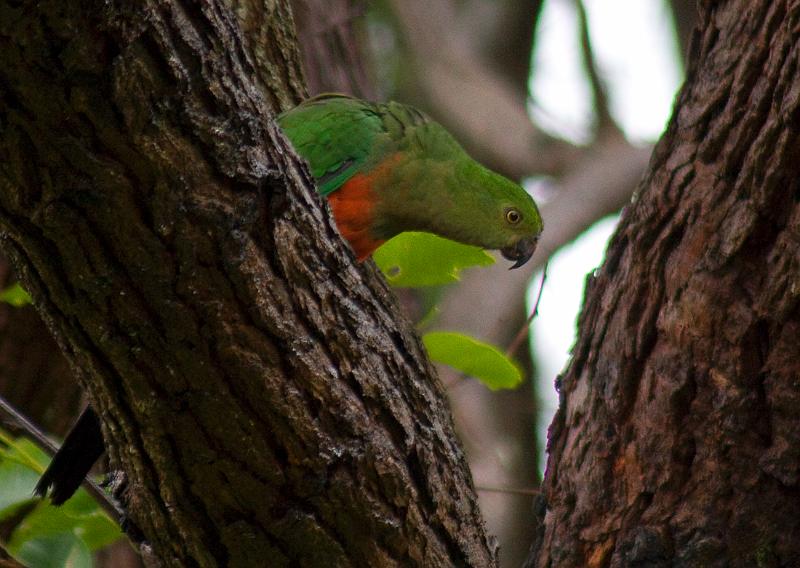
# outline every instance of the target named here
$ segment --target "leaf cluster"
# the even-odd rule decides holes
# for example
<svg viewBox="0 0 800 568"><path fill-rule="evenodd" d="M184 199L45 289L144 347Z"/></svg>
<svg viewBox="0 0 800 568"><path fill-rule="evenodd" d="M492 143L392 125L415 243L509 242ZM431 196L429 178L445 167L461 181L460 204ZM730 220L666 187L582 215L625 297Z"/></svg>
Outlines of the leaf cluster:
<svg viewBox="0 0 800 568"><path fill-rule="evenodd" d="M420 287L446 285L459 280L462 271L468 267L492 265L496 259L480 248L455 242L432 234L420 232L405 232L384 243L372 256L392 287ZM451 366L465 375L476 378L492 390L514 388L522 382L522 374L517 364L496 347L460 333L439 331L423 334L422 339L431 360Z"/></svg>
<svg viewBox="0 0 800 568"><path fill-rule="evenodd" d="M87 492L81 489L62 506L56 507L32 494L32 489L49 462L49 457L37 446L26 438L15 438L0 428L0 542L9 554L25 565L38 568L62 567L89 568L93 566L92 553L119 540L123 536L119 527L102 509Z"/></svg>

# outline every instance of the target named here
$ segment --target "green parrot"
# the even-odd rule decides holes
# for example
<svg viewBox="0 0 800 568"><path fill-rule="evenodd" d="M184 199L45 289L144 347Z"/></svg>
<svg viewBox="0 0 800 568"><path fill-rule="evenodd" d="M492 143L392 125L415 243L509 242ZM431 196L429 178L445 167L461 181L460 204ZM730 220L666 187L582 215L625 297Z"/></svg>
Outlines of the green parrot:
<svg viewBox="0 0 800 568"><path fill-rule="evenodd" d="M516 261L512 268L521 267L532 255L542 228L542 221L534 201L519 185L485 168L470 158L445 129L414 108L397 103L375 104L340 95L320 95L277 117L278 121L299 154L308 161L320 193L327 197L339 230L349 242L360 260L365 259L384 241L403 231L426 231L469 244L500 250L507 259ZM50 493L52 503L61 504L75 492L104 449L99 420L91 407L87 407L38 482L35 491L40 497Z"/></svg>
<svg viewBox="0 0 800 568"><path fill-rule="evenodd" d="M310 99L277 117L279 124L299 154L308 162L321 194L327 198L337 226L360 260L365 259L383 242L404 231L426 231L463 243L501 251L504 257L515 262L512 268L522 266L534 252L543 224L534 200L522 187L474 161L443 127L415 108L394 102L372 103L343 95L325 94Z"/></svg>

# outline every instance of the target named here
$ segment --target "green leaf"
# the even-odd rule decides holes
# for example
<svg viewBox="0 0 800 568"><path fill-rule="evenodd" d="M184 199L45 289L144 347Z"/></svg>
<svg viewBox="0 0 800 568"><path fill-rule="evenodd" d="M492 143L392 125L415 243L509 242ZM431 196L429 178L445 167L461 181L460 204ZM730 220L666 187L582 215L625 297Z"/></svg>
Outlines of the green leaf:
<svg viewBox="0 0 800 568"><path fill-rule="evenodd" d="M38 479L39 473L12 461L3 460L0 464L0 520L12 516L17 509L26 503L30 502L33 498L32 490Z"/></svg>
<svg viewBox="0 0 800 568"><path fill-rule="evenodd" d="M522 381L521 371L513 361L495 347L459 333L449 332L431 332L423 335L422 339L430 357L434 361L446 364L470 376L477 378L489 388L493 390L516 388Z"/></svg>
<svg viewBox="0 0 800 568"><path fill-rule="evenodd" d="M43 473L48 465L51 458L37 445L29 439L24 437L13 439L9 438L7 442L7 447L0 451L0 458L4 460L8 460L16 462L31 469L38 474Z"/></svg>
<svg viewBox="0 0 800 568"><path fill-rule="evenodd" d="M33 541L51 542L48 540L66 533L74 536L79 539L87 550L93 551L112 543L122 537L120 529L99 507L86 491L80 490L62 506L56 507L47 502L43 501L17 526L8 545L8 549L12 554L21 555L26 543ZM63 544L61 540L56 541Z"/></svg>
<svg viewBox="0 0 800 568"><path fill-rule="evenodd" d="M115 542L124 536L119 526L102 509L88 492L81 489L62 506L58 509L73 520L74 531L83 541L91 551L95 551Z"/></svg>
<svg viewBox="0 0 800 568"><path fill-rule="evenodd" d="M8 551L25 564L33 567L64 566L91 566L91 553L121 538L122 534L116 523L106 515L99 506L85 490L81 489L61 507L54 507L47 501L35 500L35 507L19 521L6 544ZM0 447L0 519L8 518L24 504L33 505L32 489L49 460L48 456L30 440L23 438L12 439L0 429L0 437L5 445Z"/></svg>
<svg viewBox="0 0 800 568"><path fill-rule="evenodd" d="M1 291L0 292L0 301L8 303L18 308L26 305L32 303L31 297L29 295L22 287L19 283L16 283L11 286Z"/></svg>
<svg viewBox="0 0 800 568"><path fill-rule="evenodd" d="M0 436L8 445L4 447L0 445L0 520L9 517L21 506L33 500L33 489L49 458L40 449L27 439L23 438L12 439L5 435L5 431L0 431Z"/></svg>
<svg viewBox="0 0 800 568"><path fill-rule="evenodd" d="M415 232L405 232L389 240L374 252L373 258L391 285L399 287L417 287L447 284L459 280L461 270L474 266L486 266L495 263L494 257L477 247L454 242L429 233Z"/></svg>
<svg viewBox="0 0 800 568"><path fill-rule="evenodd" d="M9 544L9 549L20 562L33 568L92 568L93 564L91 552L83 541L72 532L61 532L61 533L44 536L24 541L15 549Z"/></svg>

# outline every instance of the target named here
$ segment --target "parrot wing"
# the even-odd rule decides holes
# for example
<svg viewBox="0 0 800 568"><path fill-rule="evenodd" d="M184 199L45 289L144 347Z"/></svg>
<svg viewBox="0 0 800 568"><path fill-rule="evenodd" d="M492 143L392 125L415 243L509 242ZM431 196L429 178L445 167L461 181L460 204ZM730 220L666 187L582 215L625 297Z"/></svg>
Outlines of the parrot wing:
<svg viewBox="0 0 800 568"><path fill-rule="evenodd" d="M280 115L277 120L298 153L308 161L321 194L327 196L336 190L356 173L369 170L391 151L391 139L376 105L341 95L326 94L315 97Z"/></svg>

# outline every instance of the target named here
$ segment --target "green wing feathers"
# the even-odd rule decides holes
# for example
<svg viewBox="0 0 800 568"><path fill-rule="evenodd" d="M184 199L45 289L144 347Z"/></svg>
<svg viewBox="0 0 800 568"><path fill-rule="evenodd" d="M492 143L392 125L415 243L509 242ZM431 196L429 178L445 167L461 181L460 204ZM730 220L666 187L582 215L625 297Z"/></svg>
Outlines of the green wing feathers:
<svg viewBox="0 0 800 568"><path fill-rule="evenodd" d="M278 121L298 152L309 163L321 194L327 196L358 172L368 172L388 157L399 152L414 156L422 153L431 158L448 159L463 151L445 130L417 109L398 103L373 103L337 94L323 94L308 100L279 116Z"/></svg>
<svg viewBox="0 0 800 568"><path fill-rule="evenodd" d="M380 161L382 149L386 148L386 132L375 105L341 95L321 95L308 100L279 116L278 121L299 154L307 160L311 168L321 194L327 196L358 172L368 170L372 164Z"/></svg>

